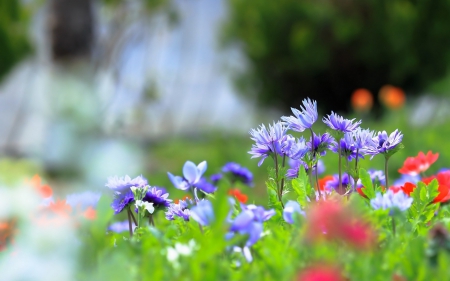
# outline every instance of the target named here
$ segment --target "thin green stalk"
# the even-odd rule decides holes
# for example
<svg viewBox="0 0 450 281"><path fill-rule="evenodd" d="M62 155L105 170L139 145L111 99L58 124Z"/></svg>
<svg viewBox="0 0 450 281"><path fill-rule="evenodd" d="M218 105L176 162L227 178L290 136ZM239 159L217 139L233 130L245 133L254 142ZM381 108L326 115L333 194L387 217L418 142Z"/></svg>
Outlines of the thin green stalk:
<svg viewBox="0 0 450 281"><path fill-rule="evenodd" d="M280 194L281 199L282 197L282 196L284 188L284 182L285 178L283 177L281 181ZM283 168L285 167L285 163L286 155L283 156L282 166ZM284 206L282 202L281 203L284 209Z"/></svg>
<svg viewBox="0 0 450 281"><path fill-rule="evenodd" d="M356 176L354 178L354 191L356 191L357 183L358 179L359 179L358 162L359 149L358 148L356 152L355 165L355 170Z"/></svg>
<svg viewBox="0 0 450 281"><path fill-rule="evenodd" d="M278 156L277 156L274 144L273 145L274 159L276 168L275 170L276 174L276 178L277 192L278 197L281 204L284 209L284 205L282 201L282 196L280 192L281 190L279 184L278 177L279 179L279 173L278 160Z"/></svg>
<svg viewBox="0 0 450 281"><path fill-rule="evenodd" d="M386 185L386 189L387 191L389 187L388 180L388 162L389 158L387 157L385 157L385 179Z"/></svg>
<svg viewBox="0 0 450 281"><path fill-rule="evenodd" d="M312 129L310 126L311 138L311 161L314 161L315 159L314 142L314 134ZM320 199L321 193L320 188L319 186L317 172L317 167L316 170L316 181L317 189ZM313 180L311 180L311 186L314 188L313 184ZM312 170L312 167L311 168L308 170ZM310 174L310 178L312 178L311 176ZM312 166L314 165L310 165Z"/></svg>
<svg viewBox="0 0 450 281"><path fill-rule="evenodd" d="M342 186L342 175L341 158L341 152L340 139L338 142L338 151L339 161L338 165L339 179L339 184L338 188L339 192L341 195L345 193L344 192Z"/></svg>
<svg viewBox="0 0 450 281"><path fill-rule="evenodd" d="M149 223L151 226L155 226L155 222L154 221L153 216L151 213L149 216Z"/></svg>

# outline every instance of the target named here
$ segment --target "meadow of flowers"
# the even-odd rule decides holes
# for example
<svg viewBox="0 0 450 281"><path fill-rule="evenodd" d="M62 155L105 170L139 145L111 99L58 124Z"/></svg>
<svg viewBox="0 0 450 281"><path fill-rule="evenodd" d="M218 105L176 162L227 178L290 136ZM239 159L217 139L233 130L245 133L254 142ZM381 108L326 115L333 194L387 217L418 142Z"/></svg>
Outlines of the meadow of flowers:
<svg viewBox="0 0 450 281"><path fill-rule="evenodd" d="M406 158L397 175L388 175L389 161L402 147L403 134L400 130L375 132L362 126L362 120L347 119L333 112L320 120L329 128L326 132L314 132L314 125L320 122L315 101L306 98L298 109L292 108L292 116L283 116L279 121L250 130L250 136L254 143L249 151L249 157L256 158L255 166L270 161L265 182L269 201L263 205L252 204L252 189L256 188L252 172L235 162L224 163L220 171L208 171L207 160L197 163L187 161L177 170L166 173L173 186L164 188L140 175L108 177L102 193L88 191L59 198L37 174L18 189L0 189L0 274L7 280L311 280L320 281L363 280L448 280L450 275L450 241L449 230L450 170L443 169L434 175L426 173L430 166L438 160L439 154L430 151ZM361 159L383 158L384 167L360 168ZM337 157L337 175L328 174L323 161L327 157ZM176 189L185 192L184 196L176 198L170 195ZM15 200L23 202L19 208Z"/></svg>

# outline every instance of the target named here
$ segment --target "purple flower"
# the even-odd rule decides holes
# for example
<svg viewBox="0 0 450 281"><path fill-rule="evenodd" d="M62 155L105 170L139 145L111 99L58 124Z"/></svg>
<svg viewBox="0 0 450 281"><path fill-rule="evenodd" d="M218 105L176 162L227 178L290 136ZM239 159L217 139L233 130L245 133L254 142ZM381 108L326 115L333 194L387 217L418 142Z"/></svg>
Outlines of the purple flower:
<svg viewBox="0 0 450 281"><path fill-rule="evenodd" d="M164 188L158 187L151 187L147 192L143 199L141 199L145 202L148 202L153 203L153 206L155 209L159 207L163 208L167 207L171 204L172 200L167 198L169 195Z"/></svg>
<svg viewBox="0 0 450 281"><path fill-rule="evenodd" d="M231 162L229 162L222 167L222 171L226 173L230 173L232 176L232 182L236 181L240 181L245 184L249 186L253 186L253 176L252 174L247 168L243 167L237 163Z"/></svg>
<svg viewBox="0 0 450 281"><path fill-rule="evenodd" d="M108 228L109 231L112 231L116 233L120 233L122 232L129 231L129 224L128 220L124 220L126 221L116 222L112 223ZM133 228L135 227L134 225Z"/></svg>
<svg viewBox="0 0 450 281"><path fill-rule="evenodd" d="M301 160L289 159L288 164L291 168L287 170L286 177L293 179L298 177L300 167L304 167L306 172L308 173L308 168L309 170L307 163ZM321 174L325 171L325 167L322 160L319 160L316 165L314 165L312 172L314 176L316 172L316 169L319 174Z"/></svg>
<svg viewBox="0 0 450 281"><path fill-rule="evenodd" d="M333 180L328 181L325 185L325 189L329 191L336 190L338 189L339 185L339 177L336 173L334 176L333 174ZM346 187L349 185L353 186L354 181L348 174L344 173L343 175L342 173L342 186Z"/></svg>
<svg viewBox="0 0 450 281"><path fill-rule="evenodd" d="M172 175L169 171L168 174L169 178L176 188L182 190L186 190L194 186L199 181L206 170L207 169L207 165L206 161L201 162L197 167L193 162L187 161L183 167L183 177Z"/></svg>
<svg viewBox="0 0 450 281"><path fill-rule="evenodd" d="M213 185L213 184L209 182L203 177L195 184L195 188L196 187L206 193L212 193L216 191L217 189L217 187Z"/></svg>
<svg viewBox="0 0 450 281"><path fill-rule="evenodd" d="M331 148L333 144L335 144L334 138L329 134L328 133L324 133L323 135L318 134L314 134L312 144L311 143L311 137L308 143L307 141L308 150L310 151L312 149L314 152L314 154L318 154L322 156L324 156L325 155L327 150Z"/></svg>
<svg viewBox="0 0 450 281"><path fill-rule="evenodd" d="M411 205L414 199L407 195L401 190L396 193L395 194L393 190L389 190L382 195L381 193L377 193L375 198L371 200L371 206L375 209L384 209L382 210L388 209L397 208L401 211L406 211Z"/></svg>
<svg viewBox="0 0 450 281"><path fill-rule="evenodd" d="M134 201L134 195L132 191L130 189L129 191L123 192L115 195L115 197L112 203L111 204L112 209L113 209L115 214L119 214L121 212L130 204Z"/></svg>
<svg viewBox="0 0 450 281"><path fill-rule="evenodd" d="M305 139L302 137L298 139L293 138L291 135L287 135L286 142L285 140L282 144L280 155L283 156L285 155L292 159L300 159L304 157L305 155L310 149L306 144Z"/></svg>
<svg viewBox="0 0 450 281"><path fill-rule="evenodd" d="M291 108L292 112L293 112L294 116L284 116L280 118L285 122L289 129L294 131L301 132L312 127L312 126L316 121L318 117L317 106L317 102L312 100L310 98L302 100L303 106L300 106L301 111L295 108Z"/></svg>
<svg viewBox="0 0 450 281"><path fill-rule="evenodd" d="M386 131L380 132L378 132L378 136L374 138L373 139L374 143L373 146L367 148L367 153L373 155L372 157L377 154L381 153L382 154L387 154L394 149L401 143L403 136L401 132L396 129L394 132L393 132L388 136Z"/></svg>
<svg viewBox="0 0 450 281"><path fill-rule="evenodd" d="M213 222L215 218L213 208L211 202L207 200L202 200L197 203L197 205L190 210L190 214L192 218L203 226L205 226L209 225Z"/></svg>
<svg viewBox="0 0 450 281"><path fill-rule="evenodd" d="M284 219L287 223L292 224L294 223L293 216L296 213L301 214L299 215L305 216L305 212L301 210L301 208L299 204L295 201L289 200L285 205L283 212L283 217Z"/></svg>
<svg viewBox="0 0 450 281"><path fill-rule="evenodd" d="M410 182L411 183L416 184L421 180L421 176L420 175L410 176L412 175L402 174L400 178L395 181L394 180L393 186L403 186L406 182Z"/></svg>
<svg viewBox="0 0 450 281"><path fill-rule="evenodd" d="M252 158L260 158L262 159L258 162L258 166L262 165L262 164L267 157L273 153L279 153L283 142L287 140L286 133L286 128L281 122L277 122L270 125L268 130L263 123L258 129L254 129L250 130L251 139L255 141L255 144L253 144L250 152L248 153L252 155L251 159Z"/></svg>
<svg viewBox="0 0 450 281"><path fill-rule="evenodd" d="M345 157L350 161L358 156L358 158L364 158L363 154L359 152L360 151L356 149L355 141L352 137L351 133L345 133L343 138L340 141L340 148L341 156ZM339 148L336 142L332 146L331 150L336 153L340 152L339 151Z"/></svg>
<svg viewBox="0 0 450 281"><path fill-rule="evenodd" d="M369 130L370 129L362 129L359 127L351 133L351 136L353 140L353 143L356 149L358 149L358 152L360 152L367 155L366 151L368 147L372 147L375 144L373 139L374 137L374 132Z"/></svg>
<svg viewBox="0 0 450 281"><path fill-rule="evenodd" d="M215 186L223 177L223 175L221 173L217 173L210 176L211 183L212 182Z"/></svg>
<svg viewBox="0 0 450 281"><path fill-rule="evenodd" d="M133 187L144 187L148 185L147 181L144 177L140 176L136 177L137 178L131 179L128 175L119 179L117 176L108 178L107 187L114 191L114 199L111 205L112 209L114 210L115 214L122 212L124 208L134 201L134 197L133 193L130 188Z"/></svg>
<svg viewBox="0 0 450 281"><path fill-rule="evenodd" d="M67 195L66 199L66 203L75 209L76 208L86 209L89 207L95 208L102 194L98 192L86 191L81 193L76 193Z"/></svg>
<svg viewBox="0 0 450 281"><path fill-rule="evenodd" d="M190 215L189 205L193 205L193 204L192 200L186 199L188 200L181 200L176 204L174 203L170 204L170 205L165 214L167 220L174 220L175 217L180 217L184 219L185 221L189 221Z"/></svg>
<svg viewBox="0 0 450 281"><path fill-rule="evenodd" d="M361 123L361 120L354 123L353 123L355 119L349 120L350 119L345 119L341 116L337 115L336 113L332 112L331 114L326 117L324 117L322 121L329 127L334 130L344 132L350 132L358 128Z"/></svg>
<svg viewBox="0 0 450 281"><path fill-rule="evenodd" d="M247 205L242 204L242 212L235 218L230 227L230 231L234 233L239 233L243 235L249 235L249 237L245 245L245 246L249 247L256 243L259 239L263 231L263 222L271 218L275 213L274 209L266 210L260 206L251 205L245 206ZM230 238L230 234L228 237Z"/></svg>

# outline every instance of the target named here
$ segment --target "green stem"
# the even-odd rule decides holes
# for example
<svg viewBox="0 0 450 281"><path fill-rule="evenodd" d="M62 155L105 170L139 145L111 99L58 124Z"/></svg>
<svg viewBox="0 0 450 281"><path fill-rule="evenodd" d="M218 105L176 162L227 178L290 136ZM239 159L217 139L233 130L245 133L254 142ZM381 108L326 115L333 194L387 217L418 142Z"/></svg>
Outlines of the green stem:
<svg viewBox="0 0 450 281"><path fill-rule="evenodd" d="M389 189L388 178L388 162L389 158L387 157L385 157L385 177L386 187L385 187L387 191Z"/></svg>
<svg viewBox="0 0 450 281"><path fill-rule="evenodd" d="M357 186L357 182L359 178L358 163L359 150L358 148L356 152L355 165L355 172L357 176L354 177L354 191L356 191Z"/></svg>
<svg viewBox="0 0 450 281"><path fill-rule="evenodd" d="M394 238L396 235L396 226L395 219L396 218L392 217L392 228Z"/></svg>
<svg viewBox="0 0 450 281"><path fill-rule="evenodd" d="M340 138L338 141L338 152L339 160L338 164L339 176L339 184L338 188L339 192L341 195L345 193L344 192L342 186L342 175L341 158L341 151Z"/></svg>
<svg viewBox="0 0 450 281"><path fill-rule="evenodd" d="M284 187L284 179L285 181L284 175L281 181L280 194L280 198L282 198ZM282 166L284 169L285 165L285 161L286 155L283 156ZM284 206L282 200L280 200L281 203L284 209Z"/></svg>
<svg viewBox="0 0 450 281"><path fill-rule="evenodd" d="M151 226L155 226L155 222L154 221L153 216L151 213L149 216L149 223Z"/></svg>
<svg viewBox="0 0 450 281"><path fill-rule="evenodd" d="M311 161L314 161L315 159L314 142L314 134L312 129L310 126L311 138ZM317 190L319 195L319 199L321 197L321 193L318 181L317 170L317 166L316 168L316 180ZM311 181L312 185L311 185L314 189L313 180L311 180ZM312 167L309 169L312 170ZM313 164L310 166L314 166ZM311 175L310 176L312 179Z"/></svg>
<svg viewBox="0 0 450 281"><path fill-rule="evenodd" d="M282 201L282 196L280 192L281 190L279 184L279 180L278 182L279 176L278 157L276 152L274 144L273 143L273 148L274 158L276 169L275 168L276 176L277 194L280 202L283 208L284 208L284 205Z"/></svg>

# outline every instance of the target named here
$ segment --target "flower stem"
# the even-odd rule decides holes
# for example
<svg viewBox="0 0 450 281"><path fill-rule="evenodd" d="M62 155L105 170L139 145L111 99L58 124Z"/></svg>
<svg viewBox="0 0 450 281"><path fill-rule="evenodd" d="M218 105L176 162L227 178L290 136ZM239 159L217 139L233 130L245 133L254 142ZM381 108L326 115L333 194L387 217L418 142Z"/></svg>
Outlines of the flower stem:
<svg viewBox="0 0 450 281"><path fill-rule="evenodd" d="M396 218L392 217L392 228L394 238L396 235L396 226L395 219Z"/></svg>
<svg viewBox="0 0 450 281"><path fill-rule="evenodd" d="M127 209L128 217L129 227L130 239L133 235L132 222L131 216L131 212L129 206Z"/></svg>
<svg viewBox="0 0 450 281"><path fill-rule="evenodd" d="M313 127L310 127L311 137L311 161L314 161L315 157L314 142L314 134L312 128ZM318 181L317 170L317 166L316 169L316 181L317 189L320 199L321 193ZM312 186L314 189L313 183L312 176L310 175ZM312 167L309 169L312 170ZM310 166L314 166L313 164Z"/></svg>
<svg viewBox="0 0 450 281"><path fill-rule="evenodd" d="M151 213L149 216L149 224L154 227L155 225L154 218L153 220L153 216Z"/></svg>
<svg viewBox="0 0 450 281"><path fill-rule="evenodd" d="M282 199L283 192L284 188L284 179L285 181L284 175L281 181L280 193L279 197ZM283 168L285 167L285 163L286 155L283 156L282 166ZM280 200L281 203L284 209L284 206L282 200Z"/></svg>
<svg viewBox="0 0 450 281"><path fill-rule="evenodd" d="M386 187L385 187L387 191L389 189L388 178L388 162L389 158L387 157L385 157L385 177Z"/></svg>
<svg viewBox="0 0 450 281"><path fill-rule="evenodd" d="M133 212L130 210L130 214L133 221L136 226L138 226L138 224L135 217L134 216Z"/></svg>
<svg viewBox="0 0 450 281"><path fill-rule="evenodd" d="M338 185L339 194L341 194L341 195L345 193L343 190L342 183L342 175L341 158L341 151L340 138L338 141L338 152L339 160L338 164L339 178L339 187Z"/></svg>
<svg viewBox="0 0 450 281"><path fill-rule="evenodd" d="M356 150L355 166L355 170L356 176L354 178L354 191L356 191L357 186L357 182L359 178L358 163L359 149Z"/></svg>
<svg viewBox="0 0 450 281"><path fill-rule="evenodd" d="M281 188L280 188L278 179L279 177L278 157L278 156L276 152L275 146L273 143L273 148L274 158L276 169L275 168L276 176L276 177L277 193L279 200L283 208L284 208L284 203L283 205L282 199Z"/></svg>

